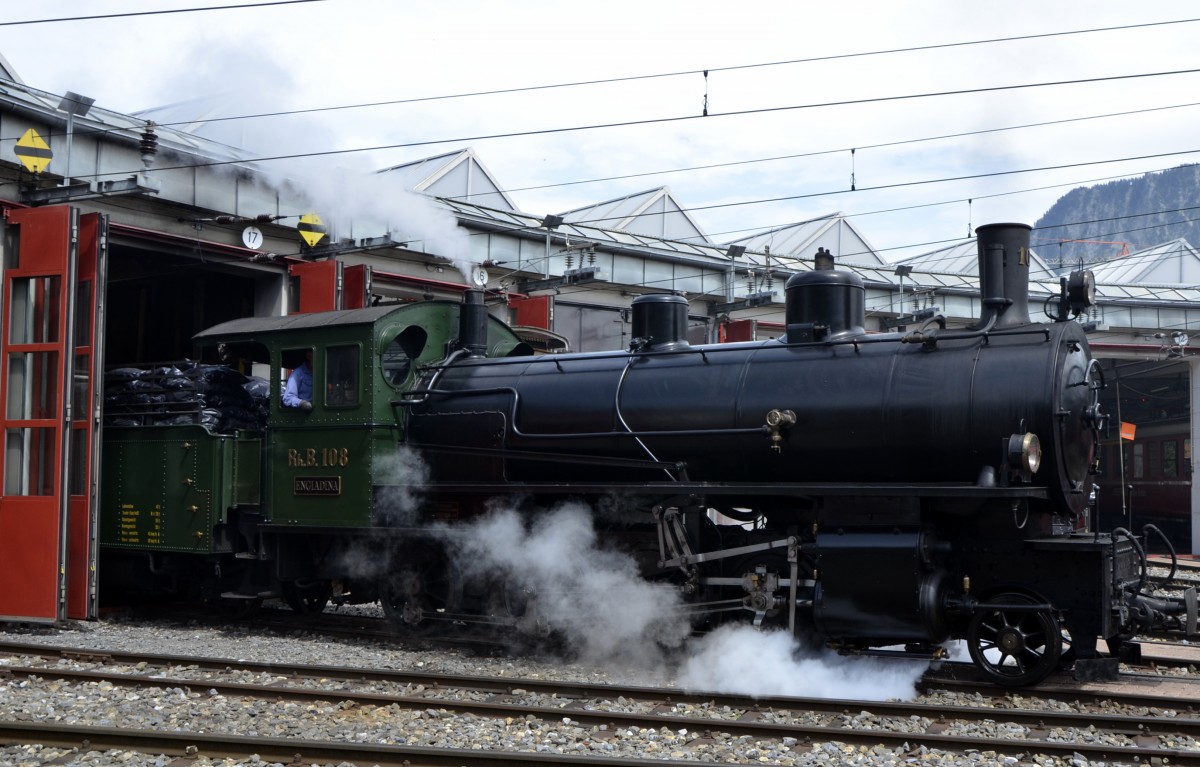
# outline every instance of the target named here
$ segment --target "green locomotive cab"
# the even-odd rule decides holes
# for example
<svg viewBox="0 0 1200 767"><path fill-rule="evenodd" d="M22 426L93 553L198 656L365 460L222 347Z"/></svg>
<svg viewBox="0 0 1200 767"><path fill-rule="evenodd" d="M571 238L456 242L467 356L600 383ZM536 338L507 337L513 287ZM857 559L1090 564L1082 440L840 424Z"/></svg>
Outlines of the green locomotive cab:
<svg viewBox="0 0 1200 767"><path fill-rule="evenodd" d="M532 352L505 324L487 314L478 292L463 303L435 301L286 316L233 320L203 331L194 337L200 359L259 376L268 395L261 429L224 430L217 424L115 426L105 432L105 497L101 540L108 553L124 554L115 570L128 582L151 581L202 593L251 608L270 597L283 597L297 610L316 609L333 596L346 603L378 599L381 578L399 553L428 544L421 530L438 512L417 509L420 464L404 449L403 399L426 374L462 354L504 357ZM286 397L289 376L310 358L311 389L304 398ZM463 349L464 315L475 315L470 352Z"/></svg>

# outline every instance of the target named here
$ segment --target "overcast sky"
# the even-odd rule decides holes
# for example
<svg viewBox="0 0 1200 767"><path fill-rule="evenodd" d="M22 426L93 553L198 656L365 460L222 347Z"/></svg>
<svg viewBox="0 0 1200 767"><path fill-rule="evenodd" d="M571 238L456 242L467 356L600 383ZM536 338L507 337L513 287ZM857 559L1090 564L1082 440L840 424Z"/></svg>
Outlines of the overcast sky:
<svg viewBox="0 0 1200 767"><path fill-rule="evenodd" d="M0 26L0 52L28 85L56 93L75 91L122 112L220 96L227 114L320 108L595 81L609 82L359 108L236 122L240 142L265 154L425 144L337 155L337 165L372 170L471 145L522 210L541 216L665 185L716 242L842 210L888 260L934 248L985 222L1033 222L1073 186L1195 162L1199 156L1200 73L1158 74L1200 68L1200 20L1200 8L1194 2L1091 0L787 2L631 1L585 2L324 0L308 3L133 17ZM44 0L5 4L2 22L234 4L236 0ZM963 43L1132 25L1140 28L976 44ZM1146 247L1134 231L1110 237ZM918 51L854 55L927 46L949 46ZM995 91L919 97L923 94L988 89ZM1015 87L1082 79L1091 83ZM512 138L487 136L557 130Z"/></svg>

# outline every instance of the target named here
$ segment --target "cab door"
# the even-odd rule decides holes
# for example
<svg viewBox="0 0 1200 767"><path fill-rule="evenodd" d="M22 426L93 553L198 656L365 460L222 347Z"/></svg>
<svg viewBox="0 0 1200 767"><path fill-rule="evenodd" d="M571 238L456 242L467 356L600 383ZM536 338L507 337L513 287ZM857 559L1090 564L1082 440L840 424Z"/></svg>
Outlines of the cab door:
<svg viewBox="0 0 1200 767"><path fill-rule="evenodd" d="M93 618L96 614L96 548L100 398L98 371L102 354L99 347L107 219L99 214L80 215L73 207L55 206L8 211L6 218L0 315L0 422L4 443L3 474L0 478L0 619L53 623L66 617Z"/></svg>

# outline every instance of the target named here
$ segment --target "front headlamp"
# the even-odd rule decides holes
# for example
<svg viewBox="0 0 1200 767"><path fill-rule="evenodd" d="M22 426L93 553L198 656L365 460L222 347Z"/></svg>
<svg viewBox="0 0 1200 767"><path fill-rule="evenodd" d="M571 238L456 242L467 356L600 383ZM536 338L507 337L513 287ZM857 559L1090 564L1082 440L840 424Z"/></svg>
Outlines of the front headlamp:
<svg viewBox="0 0 1200 767"><path fill-rule="evenodd" d="M1010 469L1026 477L1036 473L1040 467L1042 452L1039 439L1035 434L1027 432L1023 434L1014 434L1010 436L1008 444L1008 460Z"/></svg>

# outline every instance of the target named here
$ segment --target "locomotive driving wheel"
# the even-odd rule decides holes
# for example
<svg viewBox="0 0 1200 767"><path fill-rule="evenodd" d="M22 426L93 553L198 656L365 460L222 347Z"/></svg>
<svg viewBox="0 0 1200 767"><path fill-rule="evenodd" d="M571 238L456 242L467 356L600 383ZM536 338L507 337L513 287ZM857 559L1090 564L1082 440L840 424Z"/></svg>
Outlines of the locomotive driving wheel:
<svg viewBox="0 0 1200 767"><path fill-rule="evenodd" d="M319 613L324 611L331 597L331 589L328 581L310 581L305 582L297 581L287 582L282 585L282 591L285 601L293 611L300 613Z"/></svg>
<svg viewBox="0 0 1200 767"><path fill-rule="evenodd" d="M461 605L462 580L458 571L442 552L423 551L418 554L400 552L393 557L391 569L384 577L380 587L380 602L387 619L398 630L413 634L426 634L432 632L446 615L457 611Z"/></svg>
<svg viewBox="0 0 1200 767"><path fill-rule="evenodd" d="M1022 687L1038 683L1057 668L1063 647L1062 632L1058 620L1047 610L1029 609L1022 605L1034 605L1038 602L1027 595L1016 593L1004 593L984 604L971 620L967 638L969 652L974 663L992 681L1003 686Z"/></svg>

